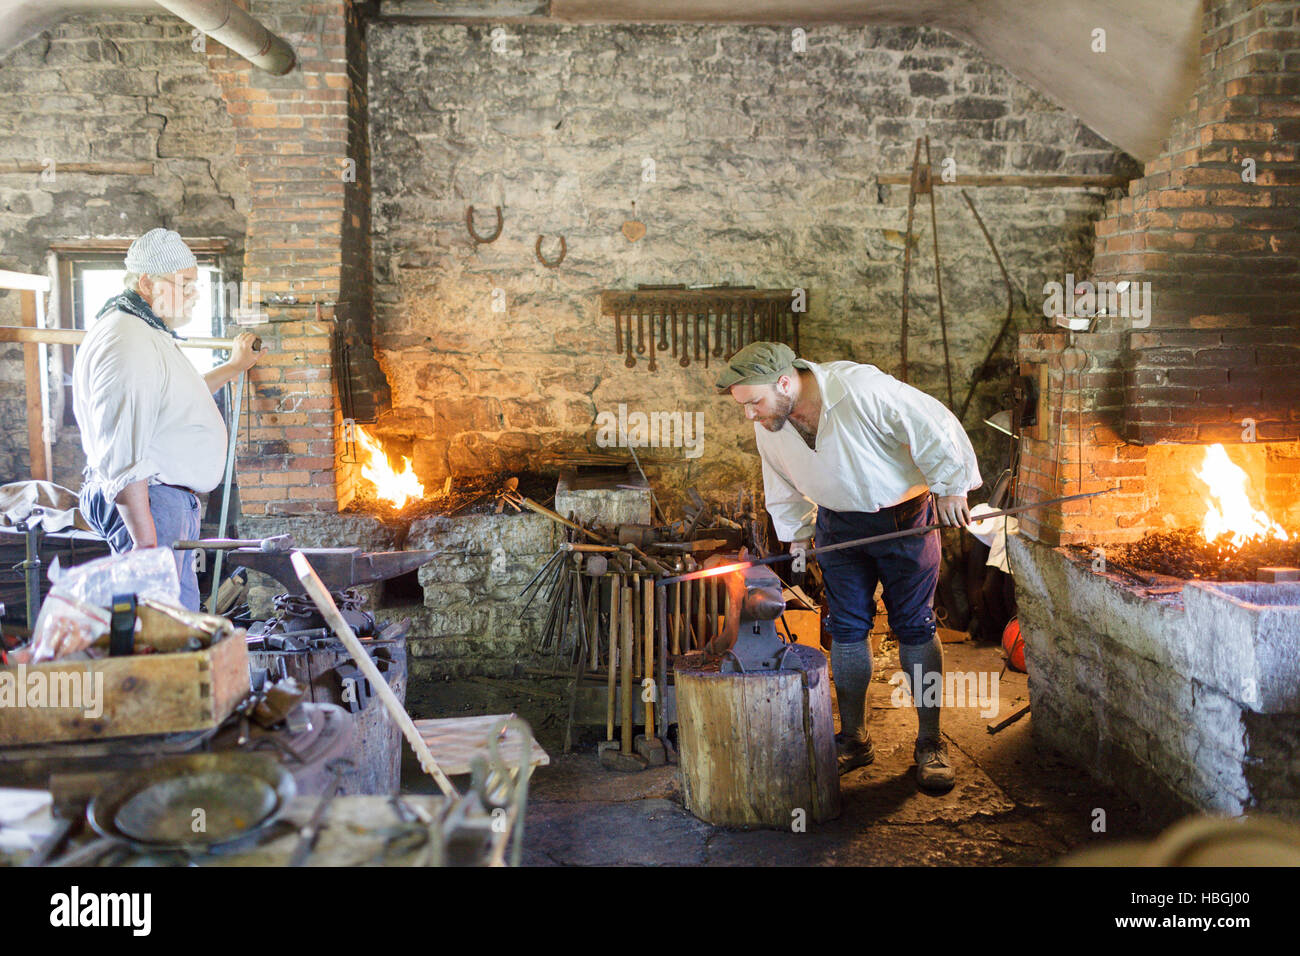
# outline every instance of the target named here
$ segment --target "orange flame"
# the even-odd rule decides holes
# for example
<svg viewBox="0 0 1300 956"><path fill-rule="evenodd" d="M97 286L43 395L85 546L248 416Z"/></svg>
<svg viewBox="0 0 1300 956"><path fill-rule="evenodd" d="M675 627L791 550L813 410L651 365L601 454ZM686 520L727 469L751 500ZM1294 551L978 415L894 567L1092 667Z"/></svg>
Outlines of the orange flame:
<svg viewBox="0 0 1300 956"><path fill-rule="evenodd" d="M1207 484L1218 503L1207 501L1208 508L1201 531L1207 542L1213 542L1225 534L1230 534L1232 547L1238 548L1254 538L1271 537L1284 541L1288 540L1287 532L1264 512L1254 509L1249 500L1249 479L1247 473L1230 460L1222 444L1207 446L1205 459L1197 477Z"/></svg>
<svg viewBox="0 0 1300 956"><path fill-rule="evenodd" d="M390 502L395 509L401 509L409 500L423 498L425 491L412 468L410 458L401 457L402 470L397 472L390 466L387 456L378 442L361 427L356 425L356 433L362 446L368 454L368 459L361 469L362 477L375 485L378 499Z"/></svg>

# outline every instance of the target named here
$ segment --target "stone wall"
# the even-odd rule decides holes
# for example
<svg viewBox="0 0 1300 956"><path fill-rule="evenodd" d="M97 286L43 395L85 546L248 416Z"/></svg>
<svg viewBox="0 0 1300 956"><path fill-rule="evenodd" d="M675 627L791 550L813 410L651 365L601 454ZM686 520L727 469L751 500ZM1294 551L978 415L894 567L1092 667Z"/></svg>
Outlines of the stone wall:
<svg viewBox="0 0 1300 956"><path fill-rule="evenodd" d="M526 468L537 451L594 447L597 412L630 410L703 413L703 455L689 460L679 448L658 452L676 463L648 470L657 484L731 495L758 474L751 432L732 402L710 388L715 368L626 369L614 349L612 322L598 316L598 291L643 283L734 284L808 289L811 302L801 333L804 355L815 360L852 359L897 371L907 187L879 185L878 175L909 170L916 136L929 135L935 167L950 157L962 173L1126 173L1128 158L974 50L934 30L817 27L803 55L792 52L788 29L742 26L575 26L533 22L509 24L502 53L492 51L491 25L379 23L369 30L377 344L393 390L394 411L378 427L388 439L412 450L416 471L431 484L447 475ZM1096 191L984 187L971 190L1013 278L1019 326L1038 327L1043 282L1086 267L1103 195ZM960 403L1005 314L1005 293L996 265L958 189L941 188L936 195L956 403ZM917 205L909 363L914 384L943 397L943 364L927 200ZM966 419L988 479L1001 469L1002 444L979 422L1006 401L1009 341L995 379L982 388ZM500 240L476 247L465 229L466 208L472 205L485 233L499 204L506 220ZM533 256L539 234L551 256L559 234L567 240L568 258L553 272ZM631 244L619 231L628 218L646 223L646 238Z"/></svg>
<svg viewBox="0 0 1300 956"><path fill-rule="evenodd" d="M519 676L521 667L549 667L555 660L536 651L547 608L542 598L533 601L526 613L518 596L525 584L536 575L562 542L561 529L549 519L529 513L467 516L422 518L407 526L386 525L373 518L356 515L314 516L243 516L238 523L239 534L251 537L290 533L298 546L306 548L353 547L379 552L397 548L438 551L440 556L417 573L423 592L422 604L380 607L381 587L366 586L369 607L380 623L411 618L408 642L411 687L456 676ZM263 574L250 573L250 604L255 617L271 614L273 596L284 589Z"/></svg>
<svg viewBox="0 0 1300 956"><path fill-rule="evenodd" d="M72 18L0 57L0 164L53 162L53 174L0 172L0 269L46 274L50 240L134 236L160 224L188 235L228 237L237 267L248 208L248 184L229 147L234 131L203 53L191 48L191 27L169 16L145 17L122 14ZM0 416L8 425L0 433L0 482L27 478L30 473L26 441L22 347L7 344L0 349ZM77 489L83 460L76 427L60 427L54 449L54 480ZM61 163L152 161L154 176L96 175L58 171ZM0 292L0 324L18 324L18 294Z"/></svg>

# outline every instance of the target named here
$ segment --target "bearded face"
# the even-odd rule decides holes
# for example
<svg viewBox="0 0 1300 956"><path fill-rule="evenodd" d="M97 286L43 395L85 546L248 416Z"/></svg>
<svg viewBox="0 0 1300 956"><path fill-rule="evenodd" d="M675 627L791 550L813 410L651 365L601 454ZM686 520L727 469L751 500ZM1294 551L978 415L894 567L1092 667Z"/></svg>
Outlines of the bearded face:
<svg viewBox="0 0 1300 956"><path fill-rule="evenodd" d="M772 385L732 386L731 393L736 402L742 406L747 420L759 423L770 432L779 432L789 419L795 404L794 396L783 391L779 384Z"/></svg>
<svg viewBox="0 0 1300 956"><path fill-rule="evenodd" d="M789 419L794 406L794 400L791 396L782 394L773 386L774 394L769 406L771 410L769 414L756 418L770 432L780 432Z"/></svg>

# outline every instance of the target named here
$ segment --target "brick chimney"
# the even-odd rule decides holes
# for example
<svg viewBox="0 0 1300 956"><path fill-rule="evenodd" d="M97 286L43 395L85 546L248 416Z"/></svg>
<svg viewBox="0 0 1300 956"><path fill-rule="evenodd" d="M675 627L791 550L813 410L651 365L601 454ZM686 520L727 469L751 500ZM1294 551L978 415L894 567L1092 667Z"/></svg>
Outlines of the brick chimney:
<svg viewBox="0 0 1300 956"><path fill-rule="evenodd" d="M288 75L275 78L211 41L207 56L236 128L235 155L248 174L250 197L242 281L258 291L271 324L258 330L272 351L252 372L250 426L241 427L238 448L242 508L245 514L302 514L338 511L354 497L355 466L343 460L341 394L349 398L355 420L372 421L391 404L387 382L374 357L372 346L372 275L369 252L369 150L366 111L366 59L363 30L352 4L346 0L300 3L287 0L261 0L251 11L294 46L299 63ZM271 304L277 296L297 299L295 303Z"/></svg>
<svg viewBox="0 0 1300 956"><path fill-rule="evenodd" d="M1025 333L1018 344L1022 372L1038 378L1046 368L1042 421L1022 441L1021 498L1026 501L1114 487L1118 493L1031 515L1021 524L1025 535L1047 544L1130 539L1184 517L1172 506L1207 442L1259 446L1237 451L1259 470L1267 506L1280 512L1294 505L1300 484L1300 229L1300 3L1277 0L1205 0L1199 87L1170 130L1162 155L1148 163L1126 197L1109 203L1097 224L1092 283L1131 283L1087 332Z"/></svg>

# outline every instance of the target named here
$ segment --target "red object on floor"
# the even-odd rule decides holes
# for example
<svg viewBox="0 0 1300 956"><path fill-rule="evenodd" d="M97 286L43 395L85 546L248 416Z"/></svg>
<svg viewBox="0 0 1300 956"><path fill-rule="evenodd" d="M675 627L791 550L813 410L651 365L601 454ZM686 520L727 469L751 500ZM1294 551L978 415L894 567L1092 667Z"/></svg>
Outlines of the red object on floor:
<svg viewBox="0 0 1300 956"><path fill-rule="evenodd" d="M1024 653L1024 642L1021 635L1018 617L1013 617L1008 623L1003 633L1002 644L1004 655L1012 668L1022 672L1026 672L1026 667Z"/></svg>

